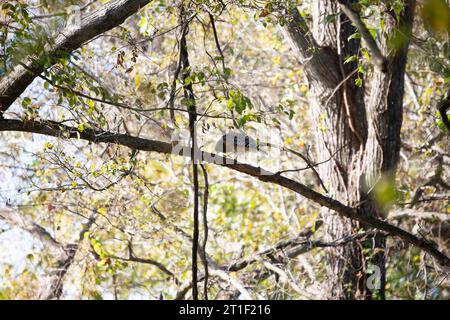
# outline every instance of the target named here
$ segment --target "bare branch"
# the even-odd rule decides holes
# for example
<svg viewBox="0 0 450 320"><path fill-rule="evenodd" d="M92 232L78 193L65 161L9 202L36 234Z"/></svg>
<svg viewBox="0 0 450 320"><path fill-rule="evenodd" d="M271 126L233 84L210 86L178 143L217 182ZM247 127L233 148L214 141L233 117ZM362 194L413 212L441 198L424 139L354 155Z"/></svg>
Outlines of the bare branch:
<svg viewBox="0 0 450 320"><path fill-rule="evenodd" d="M301 254L307 253L315 248L323 247L336 247L346 245L352 242L374 235L377 231L371 231L363 233L350 235L331 242L325 242L318 240L311 240L303 235L299 235L299 236L289 240L283 240L279 242L271 248L254 254L249 257L238 260L220 268L221 269L214 268L214 270L222 270L222 272L240 271L249 265L259 262L266 262L269 260L276 263L286 264L292 259ZM182 287L177 294L175 300L181 300L186 294L192 286L191 282ZM258 273L257 277L259 282L270 276L270 272ZM316 221L317 229L321 224L320 220ZM204 280L204 275L200 275L198 281Z"/></svg>
<svg viewBox="0 0 450 320"><path fill-rule="evenodd" d="M388 216L388 220L400 220L404 218L410 218L428 220L436 220L444 222L445 221L450 221L450 215L445 213L434 212L428 211L420 211L412 209L397 209L399 210L394 210L390 212Z"/></svg>
<svg viewBox="0 0 450 320"><path fill-rule="evenodd" d="M132 246L131 240L128 245L129 258L120 257L115 255L109 255L109 258L125 261L131 262L135 262L144 264L148 264L156 267L164 273L174 280L175 284L179 285L181 283L180 282L173 272L172 272L163 264L162 263L152 259L147 258L143 258L135 256Z"/></svg>
<svg viewBox="0 0 450 320"><path fill-rule="evenodd" d="M73 263L81 243L84 239L85 234L88 232L95 221L95 217L91 216L80 232L78 242L72 244L68 244L64 246L64 250L66 254L66 258L57 261L55 270L51 274L50 284L45 292L39 297L46 300L54 299L58 299L62 296L63 290L64 278L68 271L70 267Z"/></svg>

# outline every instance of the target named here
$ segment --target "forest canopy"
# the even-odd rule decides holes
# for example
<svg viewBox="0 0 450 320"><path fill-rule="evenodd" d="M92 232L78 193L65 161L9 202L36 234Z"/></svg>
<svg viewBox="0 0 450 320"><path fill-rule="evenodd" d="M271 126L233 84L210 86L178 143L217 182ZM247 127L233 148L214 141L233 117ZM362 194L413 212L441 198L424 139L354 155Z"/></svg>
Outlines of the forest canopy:
<svg viewBox="0 0 450 320"><path fill-rule="evenodd" d="M450 9L448 0L173 0L59 0L1 1L0 21L0 299L370 299L450 299Z"/></svg>

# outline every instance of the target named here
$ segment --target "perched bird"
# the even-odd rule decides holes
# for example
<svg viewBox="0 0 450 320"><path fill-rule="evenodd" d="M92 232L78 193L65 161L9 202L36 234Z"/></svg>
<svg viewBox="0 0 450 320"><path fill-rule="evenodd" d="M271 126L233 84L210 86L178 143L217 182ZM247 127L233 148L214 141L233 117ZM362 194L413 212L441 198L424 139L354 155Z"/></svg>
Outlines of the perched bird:
<svg viewBox="0 0 450 320"><path fill-rule="evenodd" d="M259 146L256 140L255 140L249 136L242 132L228 132L221 137L217 142L214 150L218 153L230 153L228 152L241 153L250 151L259 151Z"/></svg>

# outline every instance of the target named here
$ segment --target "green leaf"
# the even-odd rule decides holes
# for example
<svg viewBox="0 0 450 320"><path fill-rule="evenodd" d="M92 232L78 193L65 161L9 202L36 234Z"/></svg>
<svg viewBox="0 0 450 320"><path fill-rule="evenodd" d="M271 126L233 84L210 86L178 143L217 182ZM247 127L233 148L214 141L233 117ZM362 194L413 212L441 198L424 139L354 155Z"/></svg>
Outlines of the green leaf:
<svg viewBox="0 0 450 320"><path fill-rule="evenodd" d="M22 107L27 108L31 103L31 99L29 97L25 97L22 101Z"/></svg>
<svg viewBox="0 0 450 320"><path fill-rule="evenodd" d="M231 74L231 69L229 68L225 68L224 71L224 79L227 80L228 80Z"/></svg>
<svg viewBox="0 0 450 320"><path fill-rule="evenodd" d="M348 37L347 41L349 41L353 39L361 39L361 36L359 32L357 32L353 34Z"/></svg>
<svg viewBox="0 0 450 320"><path fill-rule="evenodd" d="M77 129L81 134L85 129L85 127L83 123L79 123L81 124L78 124Z"/></svg>
<svg viewBox="0 0 450 320"><path fill-rule="evenodd" d="M141 78L139 74L140 73L136 73L135 80L135 88L138 89L140 88L141 82Z"/></svg>
<svg viewBox="0 0 450 320"><path fill-rule="evenodd" d="M368 52L365 48L361 48L361 51L366 60L368 61L370 60L370 56Z"/></svg>
<svg viewBox="0 0 450 320"><path fill-rule="evenodd" d="M334 22L339 14L329 14L331 15L327 15L324 20L324 23L327 24Z"/></svg>
<svg viewBox="0 0 450 320"><path fill-rule="evenodd" d="M168 88L169 87L168 83L164 82L162 82L158 84L156 88L160 91L162 91Z"/></svg>
<svg viewBox="0 0 450 320"><path fill-rule="evenodd" d="M375 185L374 190L374 197L377 203L382 207L388 206L393 204L397 198L397 193L394 182L387 178L383 178Z"/></svg>
<svg viewBox="0 0 450 320"><path fill-rule="evenodd" d="M344 60L344 64L346 64L354 61L357 60L357 56L355 55L353 55L348 57Z"/></svg>
<svg viewBox="0 0 450 320"><path fill-rule="evenodd" d="M141 34L145 34L148 28L148 19L144 17L142 18L141 19L138 24L139 30L139 31Z"/></svg>
<svg viewBox="0 0 450 320"><path fill-rule="evenodd" d="M187 107L190 107L195 106L195 100L193 99L188 98L184 98L182 99L181 100L181 104Z"/></svg>
<svg viewBox="0 0 450 320"><path fill-rule="evenodd" d="M293 110L288 110L290 111L285 111L285 114L288 115L290 121L291 120L292 120L295 114L295 111Z"/></svg>
<svg viewBox="0 0 450 320"><path fill-rule="evenodd" d="M439 129L440 130L444 133L447 133L448 131L448 130L444 123L442 119L439 119L437 125ZM447 115L448 120L450 121L450 115Z"/></svg>
<svg viewBox="0 0 450 320"><path fill-rule="evenodd" d="M369 31L373 39L376 39L377 37L377 33L375 29L369 29Z"/></svg>

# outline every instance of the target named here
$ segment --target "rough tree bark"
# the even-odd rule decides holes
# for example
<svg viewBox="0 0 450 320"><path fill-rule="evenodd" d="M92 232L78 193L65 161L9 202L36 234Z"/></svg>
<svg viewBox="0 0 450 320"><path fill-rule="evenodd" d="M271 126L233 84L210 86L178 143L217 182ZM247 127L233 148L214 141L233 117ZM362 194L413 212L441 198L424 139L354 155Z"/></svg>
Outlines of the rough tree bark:
<svg viewBox="0 0 450 320"><path fill-rule="evenodd" d="M398 28L407 34L412 25L414 1L408 0L399 20L388 10L384 17L386 21L386 30L383 30L381 50L387 58L387 67L374 68L370 86L355 86L357 62L343 63L347 57L360 54L361 40L353 38L349 40L350 36L358 31L347 15L341 12L340 4L356 10L355 1L320 0L313 2L312 17L312 26L309 31L296 9L292 8L285 31L306 72L310 87L310 98L311 112L317 128L315 145L319 158L334 158L320 169L320 173L329 191L330 196L352 207L359 207L366 214L382 218L386 213L375 202L368 192L380 178L394 179L400 148L400 130L402 122L403 85L408 47L408 38L398 50L387 47L388 40ZM367 274L367 267L371 264L378 266L381 273L379 296L384 299L385 266L384 256L385 240L382 236L377 236L366 244L351 243L347 246L327 250L327 287L325 299L364 299L373 298L372 291L366 286ZM358 222L334 214L326 208L322 213L328 242L352 233L366 226ZM363 254L363 246L370 246L371 256Z"/></svg>

